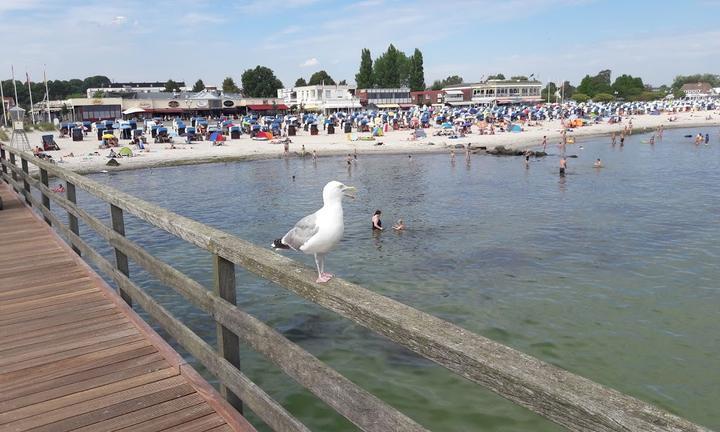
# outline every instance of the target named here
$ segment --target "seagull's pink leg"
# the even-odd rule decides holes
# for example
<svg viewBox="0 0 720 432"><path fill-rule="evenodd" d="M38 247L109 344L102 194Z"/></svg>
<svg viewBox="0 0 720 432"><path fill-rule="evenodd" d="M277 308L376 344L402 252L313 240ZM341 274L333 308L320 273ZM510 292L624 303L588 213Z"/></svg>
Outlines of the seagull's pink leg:
<svg viewBox="0 0 720 432"><path fill-rule="evenodd" d="M321 276L320 275L316 281L316 283L325 283L327 282L332 278L322 275Z"/></svg>

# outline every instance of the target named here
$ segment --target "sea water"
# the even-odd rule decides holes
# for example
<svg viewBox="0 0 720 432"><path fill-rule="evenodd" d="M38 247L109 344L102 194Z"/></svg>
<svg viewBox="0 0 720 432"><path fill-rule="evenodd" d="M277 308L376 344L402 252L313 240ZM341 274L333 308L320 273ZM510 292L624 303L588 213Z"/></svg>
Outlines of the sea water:
<svg viewBox="0 0 720 432"><path fill-rule="evenodd" d="M92 175L93 179L265 247L321 205L321 189L331 179L358 187L357 200L345 202L345 237L326 261L326 271L595 381L712 428L720 428L720 372L718 368L720 353L720 129L666 130L663 139L650 146L648 133L628 136L623 147L611 145L609 137L580 139L568 149L568 176L558 177L559 148L550 144L547 158L531 159L528 167L520 157L472 156L468 163L460 149L453 164L449 154L360 156L348 166L344 157L298 158L174 167ZM430 429L438 431L553 431L561 428L328 311L237 268L238 304L355 382ZM248 348L243 346L241 370L313 430L344 431L356 428ZM212 288L212 260L210 254L126 215L126 234L158 257ZM135 266L131 266L132 277L208 342L215 343L215 325L212 319ZM80 204L107 221L108 205L80 192ZM109 258L112 251L81 224L82 235ZM371 215L379 208L386 232L371 231ZM697 146L684 134L710 133L710 144ZM281 252L313 268L313 258L292 252ZM400 217L408 227L403 233L388 229ZM592 168L596 158L602 159L605 168Z"/></svg>

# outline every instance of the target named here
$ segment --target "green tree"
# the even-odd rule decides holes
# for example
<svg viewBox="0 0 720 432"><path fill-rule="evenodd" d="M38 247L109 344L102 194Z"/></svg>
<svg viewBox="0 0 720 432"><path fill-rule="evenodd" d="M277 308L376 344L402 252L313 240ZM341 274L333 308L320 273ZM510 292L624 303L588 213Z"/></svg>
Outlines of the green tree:
<svg viewBox="0 0 720 432"><path fill-rule="evenodd" d="M306 86L308 85L305 79L301 77L297 79L294 86L297 87L301 87Z"/></svg>
<svg viewBox="0 0 720 432"><path fill-rule="evenodd" d="M169 80L165 83L164 92L179 92L180 88L179 83L171 79L167 79Z"/></svg>
<svg viewBox="0 0 720 432"><path fill-rule="evenodd" d="M642 93L646 90L642 80L640 77L633 77L630 75L624 74L616 78L616 79L612 85L613 92L619 97L628 100L637 100Z"/></svg>
<svg viewBox="0 0 720 432"><path fill-rule="evenodd" d="M283 88L283 84L275 75L272 69L259 65L252 69L248 69L243 72L241 80L245 94L250 97L275 97L277 94L277 90Z"/></svg>
<svg viewBox="0 0 720 432"><path fill-rule="evenodd" d="M541 98L546 101L549 99L550 101L554 101L555 99L555 94L558 90L557 85L553 82L548 82L546 86L541 90Z"/></svg>
<svg viewBox="0 0 720 432"><path fill-rule="evenodd" d="M509 79L514 80L527 81L528 79L528 77L523 75L517 75L515 76L511 76L511 78Z"/></svg>
<svg viewBox="0 0 720 432"><path fill-rule="evenodd" d="M104 96L104 92L100 90L97 91L96 91L92 94L92 98L102 98Z"/></svg>
<svg viewBox="0 0 720 432"><path fill-rule="evenodd" d="M200 92L204 90L205 89L205 85L202 79L198 79L195 83L192 89L192 92Z"/></svg>
<svg viewBox="0 0 720 432"><path fill-rule="evenodd" d="M409 60L405 54L390 44L386 52L384 53L374 61L373 70L374 83L376 87L395 88L408 84L408 80Z"/></svg>
<svg viewBox="0 0 720 432"><path fill-rule="evenodd" d="M577 89L578 92L586 94L592 98L599 93L604 93L611 94L613 91L611 85L611 70L603 70L593 77L586 75L581 82Z"/></svg>
<svg viewBox="0 0 720 432"><path fill-rule="evenodd" d="M410 58L408 77L408 86L411 91L420 91L425 89L426 87L424 76L423 56L420 50L416 48L413 54Z"/></svg>
<svg viewBox="0 0 720 432"><path fill-rule="evenodd" d="M361 60L360 64L359 71L355 76L356 84L358 88L369 88L373 87L374 83L373 70L373 62L371 57L371 53L369 49L363 48L361 55Z"/></svg>
<svg viewBox="0 0 720 432"><path fill-rule="evenodd" d="M238 93L241 91L240 90L237 86L234 81L232 77L227 77L223 80L222 85L222 89L223 93Z"/></svg>
<svg viewBox="0 0 720 432"><path fill-rule="evenodd" d="M506 79L504 75L505 74L499 73L497 74L488 76L487 80L504 80Z"/></svg>
<svg viewBox="0 0 720 432"><path fill-rule="evenodd" d="M329 85L335 85L335 82L329 74L324 70L320 70L320 71L313 73L308 81L308 85L318 85L322 84Z"/></svg>
<svg viewBox="0 0 720 432"><path fill-rule="evenodd" d="M564 98L570 98L575 94L576 90L577 89L568 82L570 81L565 81L563 84L561 89L560 89L562 93Z"/></svg>
<svg viewBox="0 0 720 432"><path fill-rule="evenodd" d="M583 93L578 92L573 95L572 99L579 103L588 101L590 98L589 96Z"/></svg>
<svg viewBox="0 0 720 432"><path fill-rule="evenodd" d="M606 93L597 93L592 99L596 102L609 102L613 100L614 100L614 96L612 94ZM577 95L578 94L574 95L577 96Z"/></svg>
<svg viewBox="0 0 720 432"><path fill-rule="evenodd" d="M111 80L108 77L100 75L88 77L83 80L83 84L85 87L85 89L92 88L98 88L107 87L111 84Z"/></svg>
<svg viewBox="0 0 720 432"><path fill-rule="evenodd" d="M445 87L452 85L458 85L463 83L463 78L457 75L453 75L446 78L442 80L435 80L430 88L433 90L440 90Z"/></svg>
<svg viewBox="0 0 720 432"><path fill-rule="evenodd" d="M339 80L338 85L347 85L347 81L344 79L340 81Z"/></svg>

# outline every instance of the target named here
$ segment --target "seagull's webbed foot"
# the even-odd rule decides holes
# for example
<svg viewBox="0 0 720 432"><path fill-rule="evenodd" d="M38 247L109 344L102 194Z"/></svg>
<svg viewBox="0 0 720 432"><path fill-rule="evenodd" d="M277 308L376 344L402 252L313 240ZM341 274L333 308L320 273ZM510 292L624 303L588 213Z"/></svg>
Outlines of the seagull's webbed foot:
<svg viewBox="0 0 720 432"><path fill-rule="evenodd" d="M324 274L319 275L316 281L316 283L325 283L329 281L332 277L333 276L326 273L322 273Z"/></svg>

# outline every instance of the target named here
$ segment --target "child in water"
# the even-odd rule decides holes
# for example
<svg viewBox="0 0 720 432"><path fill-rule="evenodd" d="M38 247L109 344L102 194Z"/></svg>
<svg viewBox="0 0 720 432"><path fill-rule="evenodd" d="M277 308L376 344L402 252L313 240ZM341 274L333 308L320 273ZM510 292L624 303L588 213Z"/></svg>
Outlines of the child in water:
<svg viewBox="0 0 720 432"><path fill-rule="evenodd" d="M402 219L398 219L398 221L393 225L393 229L397 231L401 231L405 229L405 225Z"/></svg>

